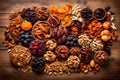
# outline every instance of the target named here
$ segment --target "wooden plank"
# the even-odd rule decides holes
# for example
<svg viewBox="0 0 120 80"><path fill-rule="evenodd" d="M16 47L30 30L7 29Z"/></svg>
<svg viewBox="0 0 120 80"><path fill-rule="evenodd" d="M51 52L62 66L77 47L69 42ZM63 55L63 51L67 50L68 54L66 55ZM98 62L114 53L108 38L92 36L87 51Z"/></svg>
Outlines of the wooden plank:
<svg viewBox="0 0 120 80"><path fill-rule="evenodd" d="M0 46L5 46L1 43L4 41L4 34L5 28L0 28ZM3 27L4 27L4 26L3 25Z"/></svg>

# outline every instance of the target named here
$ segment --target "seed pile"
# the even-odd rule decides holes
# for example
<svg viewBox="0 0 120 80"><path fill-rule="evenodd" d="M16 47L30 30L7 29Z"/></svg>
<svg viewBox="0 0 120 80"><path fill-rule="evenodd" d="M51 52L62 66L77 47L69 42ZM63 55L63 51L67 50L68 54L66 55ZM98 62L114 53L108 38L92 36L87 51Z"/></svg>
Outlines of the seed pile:
<svg viewBox="0 0 120 80"><path fill-rule="evenodd" d="M58 7L54 5L52 5L49 7L42 7L32 6L34 7L20 9L13 13L9 16L10 23L8 27L6 27L6 29L4 33L5 38L5 42L2 43L11 50L8 51L8 52L10 56L10 59L13 64L13 65L17 66L19 70L24 72L31 71L42 73L44 72L45 73L49 75L53 75L51 74L57 75L57 74L61 75L65 73L69 74L77 72L77 73L82 72L86 74L89 72L97 73L99 72L101 67L105 65L107 65L111 52L111 48L113 41L117 40L118 35L117 30L117 29L114 24L114 19L115 15L111 10L110 12L110 7L108 6L104 8L97 8L93 10L89 7L85 7L83 8L79 5L75 5L67 4L64 6Z"/></svg>

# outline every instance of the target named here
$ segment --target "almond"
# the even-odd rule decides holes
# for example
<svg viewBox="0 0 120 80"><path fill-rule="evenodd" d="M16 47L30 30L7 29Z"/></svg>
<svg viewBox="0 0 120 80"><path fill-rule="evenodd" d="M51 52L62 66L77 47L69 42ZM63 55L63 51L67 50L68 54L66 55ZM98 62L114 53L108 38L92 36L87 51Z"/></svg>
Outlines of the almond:
<svg viewBox="0 0 120 80"><path fill-rule="evenodd" d="M93 67L95 66L95 61L93 60L90 61L90 66Z"/></svg>

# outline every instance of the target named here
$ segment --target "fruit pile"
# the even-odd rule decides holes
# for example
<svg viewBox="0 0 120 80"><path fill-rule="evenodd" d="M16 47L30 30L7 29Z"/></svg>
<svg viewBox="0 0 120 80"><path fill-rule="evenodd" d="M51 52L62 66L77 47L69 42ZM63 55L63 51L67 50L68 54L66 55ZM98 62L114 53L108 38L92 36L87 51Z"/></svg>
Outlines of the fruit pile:
<svg viewBox="0 0 120 80"><path fill-rule="evenodd" d="M91 71L95 73L100 71L100 68L108 63L109 57L111 53L111 48L113 41L117 40L118 35L117 30L117 29L114 24L114 20L115 14L111 11L110 10L110 6L108 6L104 8L98 8L94 10L93 11L90 7L82 8L81 6L77 5L66 4L66 5L59 8L57 6L53 5L47 8L48 7L40 7L34 6L29 8L19 9L15 12L10 15L9 20L10 18L10 23L9 25L4 32L5 40L3 43L9 50L8 52L10 56L11 62L16 66L22 71L25 72L30 70L33 71L41 73L44 72L50 75L53 74L57 75L58 74L63 74L64 72L69 74L73 72L80 72L87 73Z"/></svg>

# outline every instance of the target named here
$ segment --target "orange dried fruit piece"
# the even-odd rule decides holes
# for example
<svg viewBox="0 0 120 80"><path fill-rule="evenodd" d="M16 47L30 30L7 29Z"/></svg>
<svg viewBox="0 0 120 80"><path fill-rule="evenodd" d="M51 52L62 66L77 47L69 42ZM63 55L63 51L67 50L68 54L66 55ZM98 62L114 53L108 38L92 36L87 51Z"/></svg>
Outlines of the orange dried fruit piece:
<svg viewBox="0 0 120 80"><path fill-rule="evenodd" d="M97 20L93 20L91 23L92 27L93 26L99 21Z"/></svg>
<svg viewBox="0 0 120 80"><path fill-rule="evenodd" d="M69 6L67 7L72 8L72 4L71 3L67 3L66 6Z"/></svg>
<svg viewBox="0 0 120 80"><path fill-rule="evenodd" d="M102 27L102 23L101 22L97 22L95 25L95 27L97 27L101 28Z"/></svg>
<svg viewBox="0 0 120 80"><path fill-rule="evenodd" d="M110 22L107 22L107 21L103 23L103 27L106 29L109 29L110 27Z"/></svg>
<svg viewBox="0 0 120 80"><path fill-rule="evenodd" d="M66 12L68 8L64 6L59 9L58 10L59 13L65 13Z"/></svg>
<svg viewBox="0 0 120 80"><path fill-rule="evenodd" d="M66 25L69 26L72 22L72 20L69 20Z"/></svg>
<svg viewBox="0 0 120 80"><path fill-rule="evenodd" d="M76 27L72 27L71 30L74 31L78 31L78 28Z"/></svg>
<svg viewBox="0 0 120 80"><path fill-rule="evenodd" d="M24 20L21 25L22 30L28 31L29 30L33 27L32 26L31 22Z"/></svg>
<svg viewBox="0 0 120 80"><path fill-rule="evenodd" d="M50 14L53 14L58 15L58 8L55 6L53 5L49 7Z"/></svg>
<svg viewBox="0 0 120 80"><path fill-rule="evenodd" d="M109 39L109 37L105 35L100 38L104 41L108 41Z"/></svg>
<svg viewBox="0 0 120 80"><path fill-rule="evenodd" d="M22 12L22 9L16 9L18 10L15 12L20 13Z"/></svg>

